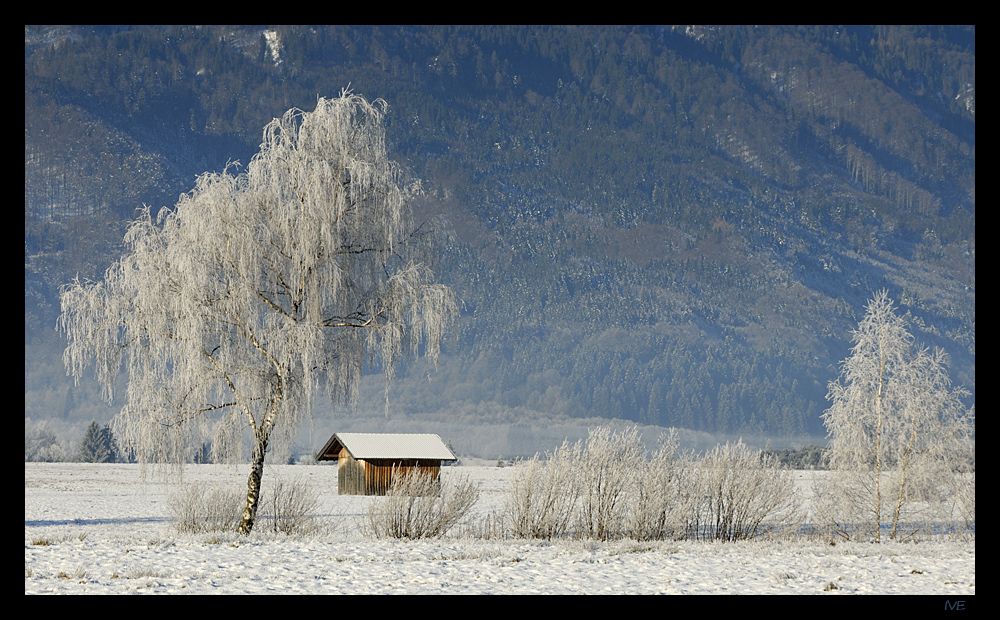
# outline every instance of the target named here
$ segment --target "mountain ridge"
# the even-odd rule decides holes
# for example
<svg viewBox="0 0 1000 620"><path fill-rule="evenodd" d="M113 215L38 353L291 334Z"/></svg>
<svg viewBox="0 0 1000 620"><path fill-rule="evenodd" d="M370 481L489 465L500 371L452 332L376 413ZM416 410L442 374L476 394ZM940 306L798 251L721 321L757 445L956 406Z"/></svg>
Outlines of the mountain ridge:
<svg viewBox="0 0 1000 620"><path fill-rule="evenodd" d="M142 202L170 207L198 174L252 156L264 124L291 106L307 109L319 93L333 95L344 87L389 101L388 132L396 158L424 181L425 194L413 209L442 237L437 272L460 295L464 310L438 370L411 363L392 390L399 415L447 415L448 410L528 410L569 418L611 418L702 432L821 436L826 386L849 351L849 337L871 292L887 287L923 344L941 346L952 356L952 379L975 392L975 184L974 27L208 27L26 28L25 194L26 416L82 404L48 363L35 372L35 353L59 354L52 331L58 286L77 273L94 279L119 249L123 223Z"/></svg>

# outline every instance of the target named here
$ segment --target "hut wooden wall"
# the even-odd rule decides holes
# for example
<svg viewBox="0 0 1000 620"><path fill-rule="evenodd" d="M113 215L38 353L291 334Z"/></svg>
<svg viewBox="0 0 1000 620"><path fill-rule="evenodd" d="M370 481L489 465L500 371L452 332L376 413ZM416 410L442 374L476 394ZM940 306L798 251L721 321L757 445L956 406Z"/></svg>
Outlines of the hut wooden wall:
<svg viewBox="0 0 1000 620"><path fill-rule="evenodd" d="M344 449L338 457L338 494L347 495L366 495L365 480L364 461L357 461L348 455Z"/></svg>
<svg viewBox="0 0 1000 620"><path fill-rule="evenodd" d="M396 460L355 460L343 451L338 459L338 493L346 495L385 495L391 485L394 466L396 472L407 472L415 470L430 474L435 481L440 477L440 461Z"/></svg>
<svg viewBox="0 0 1000 620"><path fill-rule="evenodd" d="M432 479L437 480L440 474L440 461L394 460L372 460L374 461L364 461L366 494L373 495L385 495L391 485L393 471L396 475L417 471L431 475Z"/></svg>

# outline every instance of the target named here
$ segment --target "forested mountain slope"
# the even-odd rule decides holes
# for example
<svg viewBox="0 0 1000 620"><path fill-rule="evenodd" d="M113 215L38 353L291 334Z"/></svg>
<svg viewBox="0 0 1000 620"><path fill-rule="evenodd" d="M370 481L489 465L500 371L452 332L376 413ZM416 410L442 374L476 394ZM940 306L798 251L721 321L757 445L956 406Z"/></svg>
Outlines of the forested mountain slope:
<svg viewBox="0 0 1000 620"><path fill-rule="evenodd" d="M867 298L884 287L910 317L917 339L950 353L952 379L975 392L975 27L202 27L27 27L25 33L25 281L26 417L92 415L92 392L70 390L58 358L62 346L54 331L58 286L75 276L96 278L119 251L124 224L140 205L172 206L199 173L251 159L265 123L294 105L305 109L349 86L355 93L388 101L393 156L423 181L425 193L415 211L440 238L439 278L456 289L463 313L438 369L412 364L392 389L393 410L414 415L444 415L474 423L521 418L605 417L719 433L756 433L777 436L820 435L827 382L835 378Z"/></svg>

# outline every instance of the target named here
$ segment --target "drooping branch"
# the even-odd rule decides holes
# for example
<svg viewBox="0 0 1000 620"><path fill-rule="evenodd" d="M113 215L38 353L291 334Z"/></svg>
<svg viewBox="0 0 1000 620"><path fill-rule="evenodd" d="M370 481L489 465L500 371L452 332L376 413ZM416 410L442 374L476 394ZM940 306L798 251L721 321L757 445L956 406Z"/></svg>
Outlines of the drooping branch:
<svg viewBox="0 0 1000 620"><path fill-rule="evenodd" d="M154 218L148 209L127 231L124 254L98 285L71 284L64 292L60 327L67 336L66 366L78 378L93 363L108 398L122 369L129 373L128 401L115 423L129 449L134 448L142 463L184 458L183 444L212 438L212 448L230 458L243 454L240 433L253 429L252 475L248 481L248 531L251 526L263 463L276 429L284 442L308 410L313 391L324 382L333 398L353 396L365 360L378 359L390 378L394 362L423 343L429 356L437 357L448 324L458 312L452 292L432 283L433 273L418 261L421 243L410 221L403 171L387 157L383 120L387 107L383 101L370 102L346 92L334 100L320 99L313 113L292 109L266 126L260 151L241 174L234 167L199 177L193 190Z"/></svg>

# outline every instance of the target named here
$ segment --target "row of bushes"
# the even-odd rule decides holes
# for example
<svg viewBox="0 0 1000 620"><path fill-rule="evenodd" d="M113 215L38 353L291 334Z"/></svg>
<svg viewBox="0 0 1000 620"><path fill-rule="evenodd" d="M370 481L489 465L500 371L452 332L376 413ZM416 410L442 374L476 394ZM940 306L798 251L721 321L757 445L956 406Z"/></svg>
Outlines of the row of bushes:
<svg viewBox="0 0 1000 620"><path fill-rule="evenodd" d="M386 497L370 502L358 522L363 533L374 538L430 538L443 536L460 523L468 534L491 539L556 538L662 540L747 540L777 533L800 534L807 519L813 521L810 531L833 538L863 539L868 533L849 524L864 521L864 506L848 497L853 486L840 476L826 483L828 487L815 489L808 519L791 470L781 465L773 454L751 450L742 442L722 444L700 456L680 452L675 435L665 435L654 452L648 455L636 429L617 431L601 427L590 432L586 441L566 442L554 451L516 464L506 497L500 507L475 517L470 513L481 495L478 486L461 473L441 479L418 473L396 477ZM245 496L238 487L227 492L194 483L172 499L171 507L179 529L192 532L235 530ZM308 534L320 529L318 494L305 483L277 481L263 492L258 528L288 534ZM957 473L953 487L912 515L913 532L931 522L975 536L975 473Z"/></svg>
<svg viewBox="0 0 1000 620"><path fill-rule="evenodd" d="M617 432L601 428L591 431L586 442L566 443L552 453L518 463L504 505L471 525L478 535L494 538L551 538L574 537L603 540L626 538L641 540L690 539L745 540L788 525L798 504L790 471L781 469L774 458L749 449L741 442L719 446L699 459L679 453L675 436L665 436L656 452L648 458L637 429ZM365 529L374 536L411 538L440 535L460 520L475 502L477 491L465 478L443 487L437 496L419 485L431 482L403 477L386 501L369 504Z"/></svg>
<svg viewBox="0 0 1000 620"><path fill-rule="evenodd" d="M221 487L201 482L196 482L184 486L169 498L169 510L179 531L192 533L235 532L240 521L246 497L246 491L237 486L231 487ZM298 479L289 481L279 479L264 488L258 507L257 530L290 535L307 535L320 531L323 525L317 513L321 502L315 488Z"/></svg>
<svg viewBox="0 0 1000 620"><path fill-rule="evenodd" d="M657 451L647 458L636 430L616 432L601 428L592 431L585 443L565 444L544 461L534 458L515 477L510 496L497 521L497 532L503 536L545 538L573 535L595 539L632 538L639 540L679 539L683 538L736 540L752 538L779 525L795 505L791 473L778 467L774 459L749 450L742 442L718 446L700 459L680 454L674 436L664 437Z"/></svg>
<svg viewBox="0 0 1000 620"><path fill-rule="evenodd" d="M654 454L647 455L636 429L615 432L602 427L591 431L586 442L566 443L553 452L517 464L504 505L480 518L465 521L471 534L486 538L559 538L661 540L747 540L774 534L821 536L829 539L870 540L871 528L866 526L871 508L863 501L865 480L852 478L843 472L817 481L809 507L797 491L792 470L780 463L778 456L769 451L753 451L741 442L720 445L701 456L680 453L675 435L664 436ZM437 481L402 478L385 501L369 503L364 531L378 537L414 538L439 536L464 519L478 497L478 491L465 477L442 485L437 494ZM975 537L975 473L958 472L933 484L909 485L910 501L901 522L901 541L931 533Z"/></svg>

